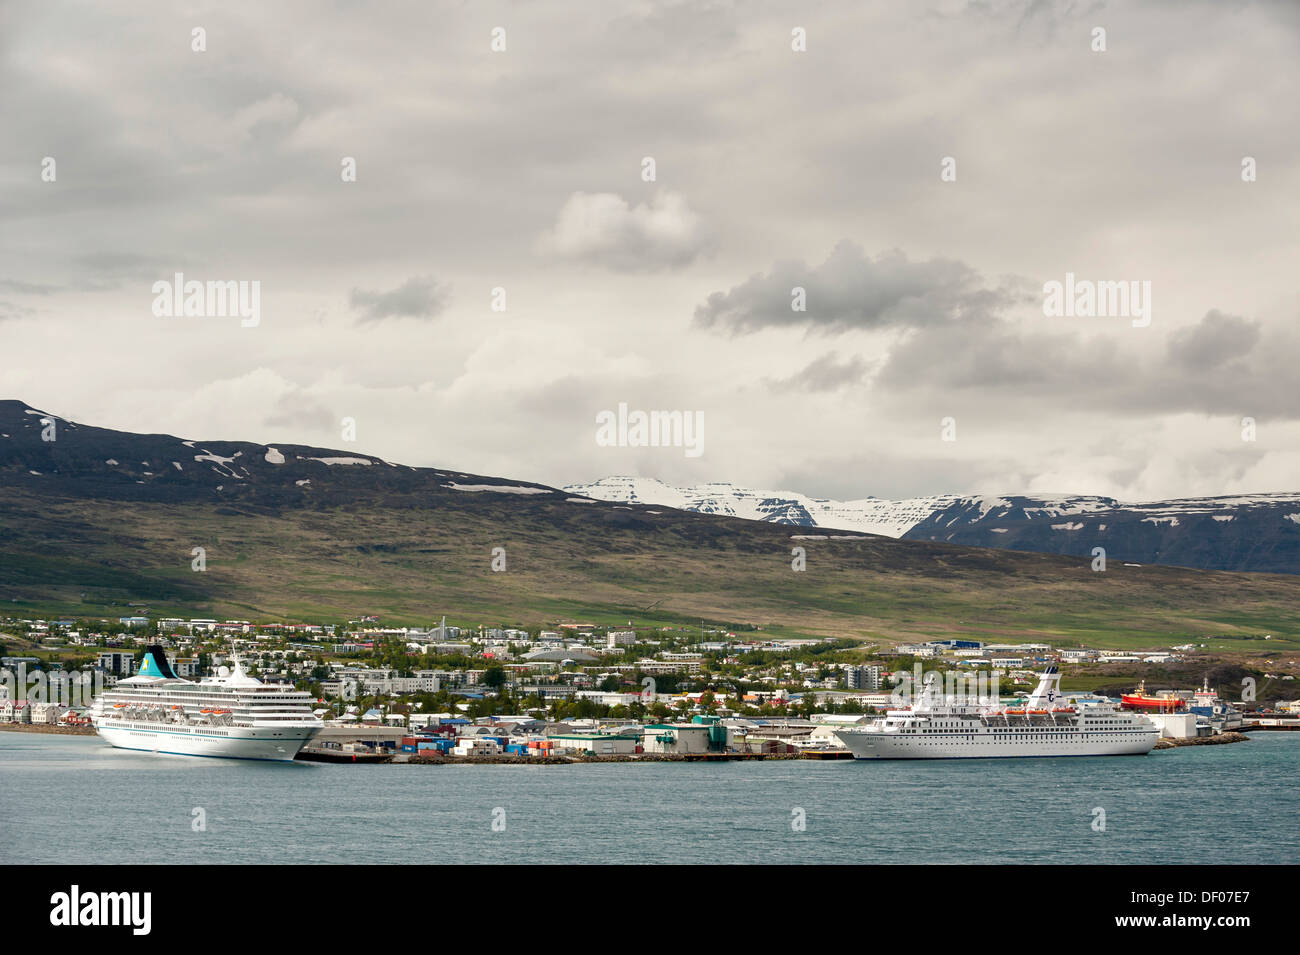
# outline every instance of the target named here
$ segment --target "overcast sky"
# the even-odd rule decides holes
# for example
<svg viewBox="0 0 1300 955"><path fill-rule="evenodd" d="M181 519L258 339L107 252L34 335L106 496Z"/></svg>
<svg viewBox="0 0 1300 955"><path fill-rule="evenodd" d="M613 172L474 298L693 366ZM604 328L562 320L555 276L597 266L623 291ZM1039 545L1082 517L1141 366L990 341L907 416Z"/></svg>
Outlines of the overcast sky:
<svg viewBox="0 0 1300 955"><path fill-rule="evenodd" d="M87 423L128 430L345 448L399 461L560 484L631 473L683 484L716 481L844 498L962 492L1107 494L1129 500L1300 489L1300 148L1300 6L1288 3L519 2L87 3L8 1L0 18L0 394ZM178 272L193 280L260 282L260 320L155 316L153 284ZM704 449L599 447L596 414L628 407L704 413ZM1069 274L1088 280L1151 282L1151 319L1045 316L1043 285ZM806 288L806 312L791 309L793 287ZM1256 419L1256 440L1242 441L1242 417ZM356 443L342 440L343 418L356 419ZM942 418L954 417L956 441L941 440ZM944 157L956 159L956 181L940 178ZM356 159L356 182L343 181L343 157ZM493 288L506 289L506 311L492 311ZM1243 157L1255 159L1257 181L1243 181Z"/></svg>

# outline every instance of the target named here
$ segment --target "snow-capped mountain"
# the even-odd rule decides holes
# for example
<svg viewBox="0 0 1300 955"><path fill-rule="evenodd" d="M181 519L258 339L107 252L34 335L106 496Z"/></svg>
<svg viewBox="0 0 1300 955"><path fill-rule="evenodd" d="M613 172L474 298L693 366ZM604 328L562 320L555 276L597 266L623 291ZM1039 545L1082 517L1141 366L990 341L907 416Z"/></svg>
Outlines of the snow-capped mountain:
<svg viewBox="0 0 1300 955"><path fill-rule="evenodd" d="M1107 498L1075 498L1041 499L1018 496L963 498L913 526L902 536L909 539L1083 556L1093 555L1095 548L1103 548L1108 559L1229 570L1300 573L1300 493L1277 493L1126 503Z"/></svg>
<svg viewBox="0 0 1300 955"><path fill-rule="evenodd" d="M1096 496L939 496L892 501L875 498L846 501L811 498L796 492L745 489L728 483L711 483L680 489L651 478L609 477L591 484L566 487L569 492L606 501L649 504L803 526L852 530L898 538L1091 557L1100 546L1110 560L1181 565L1211 569L1300 573L1300 493L1242 495L1134 503Z"/></svg>
<svg viewBox="0 0 1300 955"><path fill-rule="evenodd" d="M687 488L676 488L654 478L616 476L605 478L591 484L566 486L565 491L605 501L669 506L684 510L801 526L824 527L865 532L899 538L915 525L959 500L956 496L938 496L895 501L873 498L847 501L813 498L795 492L746 489L729 483L709 483Z"/></svg>

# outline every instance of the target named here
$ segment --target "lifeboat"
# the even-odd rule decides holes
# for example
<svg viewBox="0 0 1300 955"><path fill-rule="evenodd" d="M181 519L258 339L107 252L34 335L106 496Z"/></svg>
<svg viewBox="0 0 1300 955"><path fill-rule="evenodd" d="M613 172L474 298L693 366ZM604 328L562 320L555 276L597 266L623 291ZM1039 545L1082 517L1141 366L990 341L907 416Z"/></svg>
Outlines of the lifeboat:
<svg viewBox="0 0 1300 955"><path fill-rule="evenodd" d="M122 703L117 703L112 705L114 709L120 709L124 708L128 704Z"/></svg>

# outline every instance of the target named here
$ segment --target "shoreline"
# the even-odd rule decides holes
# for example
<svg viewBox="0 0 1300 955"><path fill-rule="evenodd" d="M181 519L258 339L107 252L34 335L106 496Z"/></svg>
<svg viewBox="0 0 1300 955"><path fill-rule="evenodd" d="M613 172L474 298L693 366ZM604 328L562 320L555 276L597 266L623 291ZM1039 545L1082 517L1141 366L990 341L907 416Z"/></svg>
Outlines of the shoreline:
<svg viewBox="0 0 1300 955"><path fill-rule="evenodd" d="M1164 750L1188 746L1205 745L1221 745L1249 741L1250 737L1244 733L1234 732L1226 732L1216 736L1179 739L1162 738L1158 740L1152 751Z"/></svg>
<svg viewBox="0 0 1300 955"><path fill-rule="evenodd" d="M328 753L300 751L295 761L358 764L443 765L568 765L602 763L619 763L708 762L816 760L835 759L848 760L853 758L845 751L776 754L714 753L688 754L620 754L557 756L539 756L508 754L500 754L489 756L416 756L412 754Z"/></svg>
<svg viewBox="0 0 1300 955"><path fill-rule="evenodd" d="M92 726L82 727L42 724L6 723L0 723L0 731L41 733L55 735L85 735L92 736L97 734Z"/></svg>

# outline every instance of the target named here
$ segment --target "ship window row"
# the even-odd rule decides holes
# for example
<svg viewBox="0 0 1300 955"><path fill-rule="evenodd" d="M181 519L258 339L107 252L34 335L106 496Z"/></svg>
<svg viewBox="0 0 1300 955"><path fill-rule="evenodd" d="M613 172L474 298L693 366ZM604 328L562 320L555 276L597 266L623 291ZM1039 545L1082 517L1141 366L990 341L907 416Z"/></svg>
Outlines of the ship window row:
<svg viewBox="0 0 1300 955"><path fill-rule="evenodd" d="M129 730L136 729L148 731L152 735L157 735L158 731L155 724L131 722L127 721L122 728ZM214 735L225 736L229 735L228 731L204 726L202 735L212 736Z"/></svg>
<svg viewBox="0 0 1300 955"><path fill-rule="evenodd" d="M917 745L932 746L982 745L982 741L969 740L963 741L960 740L956 741L923 741ZM1020 739L1014 739L1009 742L1024 744L1032 743L1035 741ZM1087 740L1082 741L1097 741L1089 737Z"/></svg>
<svg viewBox="0 0 1300 955"><path fill-rule="evenodd" d="M1117 733L1139 733L1144 731L1133 729L1114 729L1089 731L1082 733L1070 730L1063 730L1055 732L1047 731L1040 732L1026 731L1015 733L941 733L925 730L902 730L901 733L926 735L947 736L965 736L969 738L983 737L997 739L1022 739L1030 737L1047 737L1065 735L1101 735Z"/></svg>

